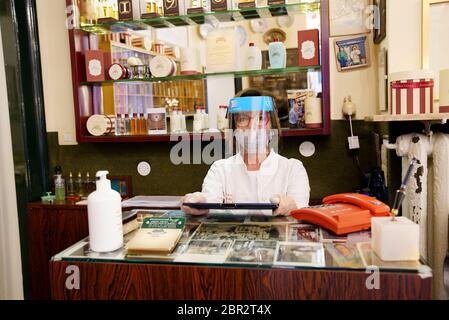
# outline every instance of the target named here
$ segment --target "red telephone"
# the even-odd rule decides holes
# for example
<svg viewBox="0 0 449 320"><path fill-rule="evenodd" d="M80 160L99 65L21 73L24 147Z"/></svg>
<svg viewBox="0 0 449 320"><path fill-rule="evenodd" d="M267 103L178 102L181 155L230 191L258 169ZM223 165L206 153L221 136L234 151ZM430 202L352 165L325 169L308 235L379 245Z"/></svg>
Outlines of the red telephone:
<svg viewBox="0 0 449 320"><path fill-rule="evenodd" d="M364 195L351 193L330 196L323 199L323 205L300 209L292 212L292 216L298 220L303 220L323 227L332 231L338 235L342 235L359 231L371 229L371 217L383 217L390 216L390 207L375 198Z"/></svg>

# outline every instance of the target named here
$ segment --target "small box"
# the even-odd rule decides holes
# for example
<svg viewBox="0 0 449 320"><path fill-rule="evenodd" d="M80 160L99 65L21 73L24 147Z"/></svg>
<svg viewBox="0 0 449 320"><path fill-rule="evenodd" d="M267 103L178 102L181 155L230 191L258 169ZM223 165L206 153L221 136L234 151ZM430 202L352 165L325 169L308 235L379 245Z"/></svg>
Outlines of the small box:
<svg viewBox="0 0 449 320"><path fill-rule="evenodd" d="M119 20L123 21L132 20L137 20L139 19L140 9L140 4L139 0L118 0L118 12Z"/></svg>
<svg viewBox="0 0 449 320"><path fill-rule="evenodd" d="M164 16L177 16L185 14L185 3L184 1L176 0L163 0L164 14Z"/></svg>
<svg viewBox="0 0 449 320"><path fill-rule="evenodd" d="M215 12L216 11L224 11L228 10L228 0L211 0L211 11Z"/></svg>
<svg viewBox="0 0 449 320"><path fill-rule="evenodd" d="M434 113L434 76L433 72L424 70L420 70L416 71L412 71L389 74L390 90L390 113L393 115L421 114L430 114Z"/></svg>
<svg viewBox="0 0 449 320"><path fill-rule="evenodd" d="M85 52L86 79L86 81L91 82L103 81L107 80L107 72L111 64L110 53L105 52L98 50L89 50Z"/></svg>
<svg viewBox="0 0 449 320"><path fill-rule="evenodd" d="M305 67L312 66L316 66L320 65L320 58L319 35L319 29L313 29L309 30L298 31L298 62L299 66Z"/></svg>
<svg viewBox="0 0 449 320"><path fill-rule="evenodd" d="M394 222L391 217L383 217L379 218L372 218L372 248L382 261L418 261L420 257L419 244L419 225L404 217L398 217Z"/></svg>

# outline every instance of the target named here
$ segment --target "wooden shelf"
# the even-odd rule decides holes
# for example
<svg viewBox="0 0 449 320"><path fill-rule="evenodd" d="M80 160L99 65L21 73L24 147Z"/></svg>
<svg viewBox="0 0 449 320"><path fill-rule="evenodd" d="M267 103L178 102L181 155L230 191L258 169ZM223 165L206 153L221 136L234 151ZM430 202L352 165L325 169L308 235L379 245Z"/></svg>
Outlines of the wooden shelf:
<svg viewBox="0 0 449 320"><path fill-rule="evenodd" d="M97 137L93 136L82 136L79 142L107 142L111 143L120 142L126 143L127 142L178 142L180 137L189 136L192 141L203 141L207 142L217 138L217 135L221 137L218 139L224 139L224 134L220 132L191 133L183 133L173 134L174 137L177 137L177 140L172 141L172 134L146 135L138 136L140 135L130 136L117 136L113 135ZM317 129L299 129L295 130L287 129L282 129L281 137L313 136L317 136L326 134L323 128Z"/></svg>
<svg viewBox="0 0 449 320"><path fill-rule="evenodd" d="M365 121L370 122L385 122L408 121L442 121L446 122L449 117L449 113L441 114L427 114L405 115L396 115L386 114L370 116L365 118Z"/></svg>

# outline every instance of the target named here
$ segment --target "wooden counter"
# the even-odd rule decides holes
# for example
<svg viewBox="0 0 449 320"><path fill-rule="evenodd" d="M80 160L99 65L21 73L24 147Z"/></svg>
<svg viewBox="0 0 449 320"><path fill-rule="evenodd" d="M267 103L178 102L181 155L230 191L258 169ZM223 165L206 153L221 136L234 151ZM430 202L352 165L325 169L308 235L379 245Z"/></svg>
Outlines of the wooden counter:
<svg viewBox="0 0 449 320"><path fill-rule="evenodd" d="M405 273L380 273L380 290L369 290L366 286L368 273L338 270L334 271L301 270L218 267L166 264L101 263L97 262L72 262L56 261L50 263L52 298L60 300L101 299L192 300L225 300L256 299L265 300L338 299L357 300L361 299L422 300L431 299L431 277L423 279L417 274ZM79 269L79 290L66 288L66 280L73 275L74 265Z"/></svg>

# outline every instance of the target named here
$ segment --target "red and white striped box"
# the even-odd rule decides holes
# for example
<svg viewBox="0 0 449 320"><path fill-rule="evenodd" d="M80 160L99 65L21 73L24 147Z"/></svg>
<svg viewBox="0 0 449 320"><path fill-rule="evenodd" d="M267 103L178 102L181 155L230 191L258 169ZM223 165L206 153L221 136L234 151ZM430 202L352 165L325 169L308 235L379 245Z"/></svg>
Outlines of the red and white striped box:
<svg viewBox="0 0 449 320"><path fill-rule="evenodd" d="M389 74L390 88L390 113L393 115L420 114L429 114L434 113L434 75L432 71L420 70L418 71L412 71Z"/></svg>

